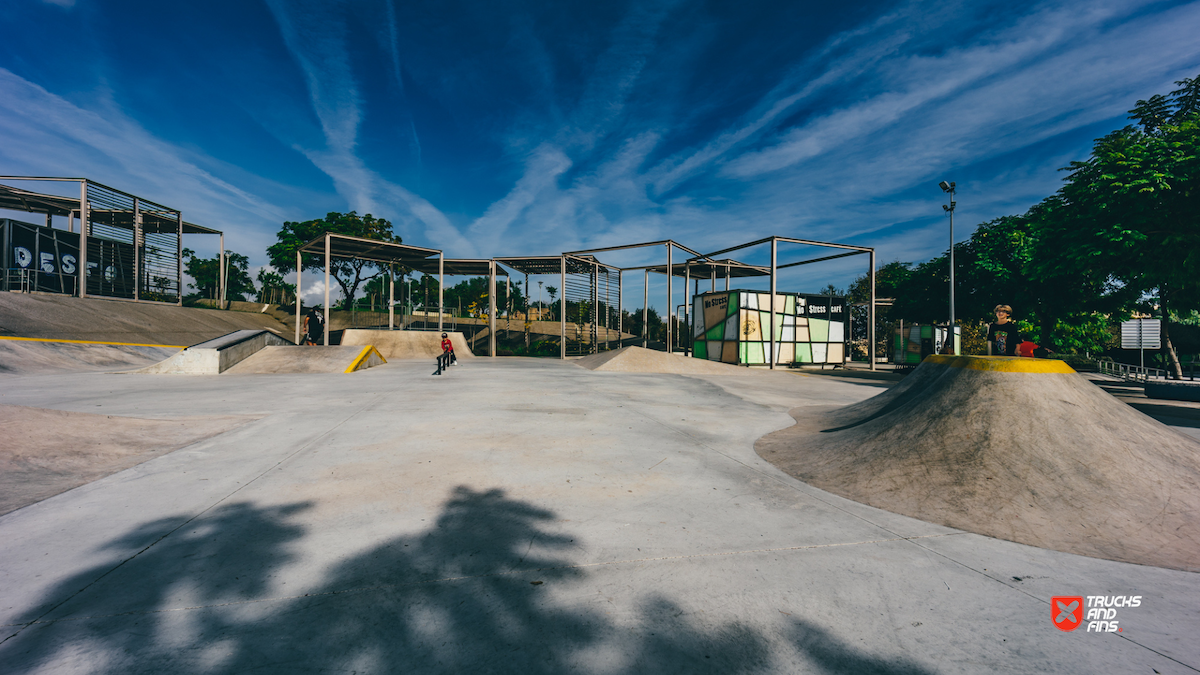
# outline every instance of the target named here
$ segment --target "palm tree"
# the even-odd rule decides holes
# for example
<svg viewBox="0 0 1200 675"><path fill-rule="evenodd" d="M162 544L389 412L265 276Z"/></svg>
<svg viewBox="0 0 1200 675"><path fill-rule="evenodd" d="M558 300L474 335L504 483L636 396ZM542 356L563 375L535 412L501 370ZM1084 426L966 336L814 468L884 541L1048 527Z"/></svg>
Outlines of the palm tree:
<svg viewBox="0 0 1200 675"><path fill-rule="evenodd" d="M553 306L556 294L558 293L558 289L553 286L546 286L546 290L551 299L551 306Z"/></svg>

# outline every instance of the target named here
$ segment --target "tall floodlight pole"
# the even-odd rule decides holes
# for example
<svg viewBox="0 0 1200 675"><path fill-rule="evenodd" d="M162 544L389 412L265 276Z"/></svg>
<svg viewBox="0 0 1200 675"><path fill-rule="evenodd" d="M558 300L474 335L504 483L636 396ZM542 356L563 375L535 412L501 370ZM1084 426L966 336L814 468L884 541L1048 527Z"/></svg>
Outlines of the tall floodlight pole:
<svg viewBox="0 0 1200 675"><path fill-rule="evenodd" d="M955 336L955 302L954 298L955 284L954 248L954 213L956 205L955 198L956 183L943 181L938 185L944 192L950 194L950 205L943 205L944 211L948 213L950 217L949 279L949 314L948 337L954 354L958 356L958 345Z"/></svg>

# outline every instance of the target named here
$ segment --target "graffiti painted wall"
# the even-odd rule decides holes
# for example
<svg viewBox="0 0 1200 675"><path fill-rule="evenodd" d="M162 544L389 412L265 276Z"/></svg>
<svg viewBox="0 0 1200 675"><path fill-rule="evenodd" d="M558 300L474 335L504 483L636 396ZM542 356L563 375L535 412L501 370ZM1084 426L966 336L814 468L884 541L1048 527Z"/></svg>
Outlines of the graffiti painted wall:
<svg viewBox="0 0 1200 675"><path fill-rule="evenodd" d="M768 363L772 320L775 326L776 364L820 364L845 362L848 313L845 298L807 294L776 293L773 309L770 294L751 291L725 291L695 296L693 319L693 355L698 358L744 365L760 365Z"/></svg>

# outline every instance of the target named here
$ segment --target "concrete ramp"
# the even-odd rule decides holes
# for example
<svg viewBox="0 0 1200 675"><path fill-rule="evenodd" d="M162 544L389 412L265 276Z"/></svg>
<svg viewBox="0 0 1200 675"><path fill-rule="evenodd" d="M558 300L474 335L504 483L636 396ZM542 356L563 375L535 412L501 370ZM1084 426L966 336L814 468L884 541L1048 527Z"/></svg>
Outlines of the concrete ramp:
<svg viewBox="0 0 1200 675"><path fill-rule="evenodd" d="M269 330L285 336L292 336L292 330L268 314L183 307L165 304L43 294L0 293L0 335L94 342L163 345L192 345L244 329Z"/></svg>
<svg viewBox="0 0 1200 675"><path fill-rule="evenodd" d="M141 369L136 372L150 374L219 375L266 347L292 344L272 332L264 330L240 330L192 346L157 364Z"/></svg>
<svg viewBox="0 0 1200 675"><path fill-rule="evenodd" d="M1121 403L1059 361L1005 357L930 356L896 387L867 401L838 409L797 408L791 411L797 426L762 437L755 446L761 456L800 480L860 502L924 520L1011 541L1088 556L1200 572L1200 443Z"/></svg>
<svg viewBox="0 0 1200 675"><path fill-rule="evenodd" d="M362 346L345 344L329 346L276 346L266 347L227 370L225 374L273 374L296 373L349 373L387 363L376 348L370 345Z"/></svg>
<svg viewBox="0 0 1200 675"><path fill-rule="evenodd" d="M410 359L431 360L442 354L440 344L441 340L440 333L433 331L419 331L346 329L342 337L341 344L362 346L373 345L386 360L399 360ZM456 357L461 360L473 358L473 354L461 332L447 332L454 347Z"/></svg>
<svg viewBox="0 0 1200 675"><path fill-rule="evenodd" d="M26 375L40 373L69 372L100 372L108 370L125 370L142 367L163 360L180 351L183 347L136 344L129 344L23 338L0 338L0 375Z"/></svg>
<svg viewBox="0 0 1200 675"><path fill-rule="evenodd" d="M620 349L588 356L575 360L575 364L587 369L597 371L620 372L661 373L689 375L731 375L742 376L760 374L764 371L701 359L669 354L636 346L628 346Z"/></svg>

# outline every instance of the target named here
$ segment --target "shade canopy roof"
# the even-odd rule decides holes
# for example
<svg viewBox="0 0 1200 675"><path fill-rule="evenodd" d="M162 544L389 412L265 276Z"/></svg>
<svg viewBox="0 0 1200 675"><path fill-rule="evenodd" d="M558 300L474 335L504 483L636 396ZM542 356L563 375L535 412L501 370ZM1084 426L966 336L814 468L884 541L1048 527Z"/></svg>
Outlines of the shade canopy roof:
<svg viewBox="0 0 1200 675"><path fill-rule="evenodd" d="M673 277L711 278L714 274L717 278L725 278L727 272L729 277L734 278L770 276L770 267L753 266L735 260L727 259L713 262L697 262L673 264L671 268ZM651 272L659 274L666 274L666 265L658 265L637 269L647 269Z"/></svg>
<svg viewBox="0 0 1200 675"><path fill-rule="evenodd" d="M525 274L536 275L559 275L562 271L562 260L564 256L554 256L506 257L496 258L496 262ZM566 255L566 271L571 274L590 273L597 267L598 260L593 256L581 255ZM617 269L600 263L599 270L601 274L606 274Z"/></svg>
<svg viewBox="0 0 1200 675"><path fill-rule="evenodd" d="M305 253L324 255L326 238L328 237L330 253L332 257L355 258L381 263L394 263L414 268L432 257L433 267L436 273L437 257L441 254L440 250L332 233L324 233L298 249Z"/></svg>
<svg viewBox="0 0 1200 675"><path fill-rule="evenodd" d="M457 276L489 276L491 272L490 259L451 259L447 258L442 261L441 271L442 275ZM439 260L434 258L407 265L412 269L430 275L437 275L439 271ZM498 268L495 273L499 276L507 276L506 272Z"/></svg>
<svg viewBox="0 0 1200 675"><path fill-rule="evenodd" d="M79 197L69 197L33 192L0 183L0 209L39 213L65 217L78 213L80 205ZM139 209L142 221L142 230L147 233L173 233L178 231L178 212L143 200L144 207ZM88 209L90 222L134 230L134 212L130 209L105 209L92 206ZM220 234L220 231L184 221L182 230L186 234Z"/></svg>

